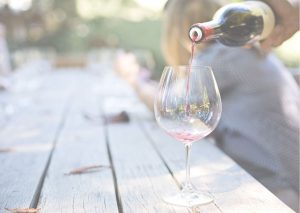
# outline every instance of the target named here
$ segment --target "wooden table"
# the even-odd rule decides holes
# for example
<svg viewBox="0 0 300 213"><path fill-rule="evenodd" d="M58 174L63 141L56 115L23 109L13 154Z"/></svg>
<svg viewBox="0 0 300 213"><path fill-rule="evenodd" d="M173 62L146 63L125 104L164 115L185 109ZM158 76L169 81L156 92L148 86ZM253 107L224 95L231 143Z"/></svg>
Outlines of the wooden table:
<svg viewBox="0 0 300 213"><path fill-rule="evenodd" d="M206 212L210 213L219 212L237 213L246 212L294 212L215 146L212 140L207 139L193 145L191 163L191 174L193 183L203 190L207 190L214 198L214 203L192 209L172 206L164 203L161 198L165 194L179 189L179 183L184 180L184 149L183 145L166 135L156 124L152 115L138 99L129 86L119 79L109 70L96 75L80 70L57 70L43 75L39 88L27 94L18 94L16 98L28 98L27 106L19 106L8 122L0 131L0 212L7 212L6 208L38 208L40 212L144 212ZM130 122L124 123L106 124L102 122L101 115L118 113L125 110L130 116ZM74 169L92 165L103 165L102 169L87 173L74 175L65 174Z"/></svg>

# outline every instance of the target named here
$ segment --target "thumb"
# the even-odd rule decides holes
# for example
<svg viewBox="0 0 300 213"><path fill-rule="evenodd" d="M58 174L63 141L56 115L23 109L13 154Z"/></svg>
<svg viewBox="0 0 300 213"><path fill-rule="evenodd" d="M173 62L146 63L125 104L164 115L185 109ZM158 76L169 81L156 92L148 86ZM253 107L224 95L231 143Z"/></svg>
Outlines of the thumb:
<svg viewBox="0 0 300 213"><path fill-rule="evenodd" d="M282 26L278 25L277 25L272 32L269 37L265 39L265 40L261 42L261 48L265 51L269 51L271 50L273 46L278 46L275 44L278 44L278 40L280 40L282 36L281 36L283 28Z"/></svg>

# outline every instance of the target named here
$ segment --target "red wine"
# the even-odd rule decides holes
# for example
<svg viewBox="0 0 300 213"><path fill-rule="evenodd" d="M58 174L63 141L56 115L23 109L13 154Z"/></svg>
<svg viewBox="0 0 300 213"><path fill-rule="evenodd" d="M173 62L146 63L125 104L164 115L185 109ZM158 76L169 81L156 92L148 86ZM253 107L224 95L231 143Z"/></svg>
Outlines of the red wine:
<svg viewBox="0 0 300 213"><path fill-rule="evenodd" d="M217 40L223 44L229 46L242 46L253 41L265 39L271 32L274 26L275 22L275 18L273 13L270 7L264 3L259 1L247 1L245 2L228 4L217 11L212 21L204 23L196 23L190 28L189 35L192 41L198 42L205 41L213 39ZM197 38L195 40L195 34Z"/></svg>
<svg viewBox="0 0 300 213"><path fill-rule="evenodd" d="M178 140L178 141L185 142L183 143L190 142L188 143L194 142L203 138L208 135L211 131L211 129L210 128L206 128L202 130L204 131L197 131L197 132L181 130L175 131L168 131L167 133L171 136Z"/></svg>
<svg viewBox="0 0 300 213"><path fill-rule="evenodd" d="M190 91L190 80L191 68L193 61L194 57L195 47L196 42L194 41L193 41L191 49L191 57L189 62L188 73L188 77L186 87L186 97L188 94L189 89Z"/></svg>
<svg viewBox="0 0 300 213"><path fill-rule="evenodd" d="M176 131L172 132L168 132L169 135L182 142L193 142L202 138L202 135L193 134L186 132L179 132L181 131L175 132Z"/></svg>
<svg viewBox="0 0 300 213"><path fill-rule="evenodd" d="M195 41L197 38L197 34L194 34L192 38L191 52L191 56L189 62L188 71L188 75L186 89L186 113L189 114L190 106L188 102L189 97L190 83L190 76L191 68L194 56L195 46L196 42Z"/></svg>

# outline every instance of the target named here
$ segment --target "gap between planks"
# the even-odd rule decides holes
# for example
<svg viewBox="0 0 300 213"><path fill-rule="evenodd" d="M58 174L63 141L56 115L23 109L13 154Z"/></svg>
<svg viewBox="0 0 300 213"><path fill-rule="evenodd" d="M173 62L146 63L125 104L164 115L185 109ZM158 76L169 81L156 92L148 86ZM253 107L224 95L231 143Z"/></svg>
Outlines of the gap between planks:
<svg viewBox="0 0 300 213"><path fill-rule="evenodd" d="M181 186L181 185L180 181L176 178L172 170L168 165L162 154L159 150L152 138L149 134L149 133L146 129L145 125L141 120L140 118L137 118L137 121L140 125L141 130L142 130L147 137L151 145L157 153L163 163L169 172L179 189L183 188ZM219 212L219 213L223 213L223 212L219 206L213 200L213 204ZM193 212L191 213L198 212L202 212L196 208L197 209L192 208L188 208L189 212Z"/></svg>
<svg viewBox="0 0 300 213"><path fill-rule="evenodd" d="M123 208L121 199L119 189L118 190L117 178L114 166L114 164L110 147L108 133L108 124L104 124L104 129L106 144L107 151L109 159L109 161L111 168L113 179L115 194L118 207L118 209L119 213L123 213Z"/></svg>
<svg viewBox="0 0 300 213"><path fill-rule="evenodd" d="M55 134L55 136L53 141L53 145L49 155L48 159L46 163L45 168L42 174L36 189L31 202L29 208L37 208L40 198L41 193L45 179L46 176L50 165L51 164L51 160L56 147L57 142L64 126L70 106L66 104L66 106L65 106L62 114L62 118Z"/></svg>

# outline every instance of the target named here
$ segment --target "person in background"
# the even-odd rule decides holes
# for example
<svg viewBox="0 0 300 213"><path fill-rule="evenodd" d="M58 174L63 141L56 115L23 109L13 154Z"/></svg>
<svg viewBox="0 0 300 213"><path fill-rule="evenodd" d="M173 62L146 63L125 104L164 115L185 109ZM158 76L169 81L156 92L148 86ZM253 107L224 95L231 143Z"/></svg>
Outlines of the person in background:
<svg viewBox="0 0 300 213"><path fill-rule="evenodd" d="M300 95L299 88L292 76L278 59L272 53L262 56L255 48L229 47L213 42L197 44L196 56L193 63L211 66L220 90L222 100L223 110L220 122L212 135L220 148L288 205L297 211L299 196L299 132L300 104L299 99ZM189 64L191 43L188 37L187 33L191 25L198 22L206 22L212 19L213 15L221 5L218 0L170 0L165 10L162 38L162 49L167 63L171 65ZM140 97L152 111L153 109L154 98L157 91L157 82L139 78L139 72L141 68L134 55L130 53L116 58L116 69L119 74L130 83ZM268 44L262 43L267 50L271 46L280 44L275 35ZM289 37L285 36L280 38L286 39Z"/></svg>

